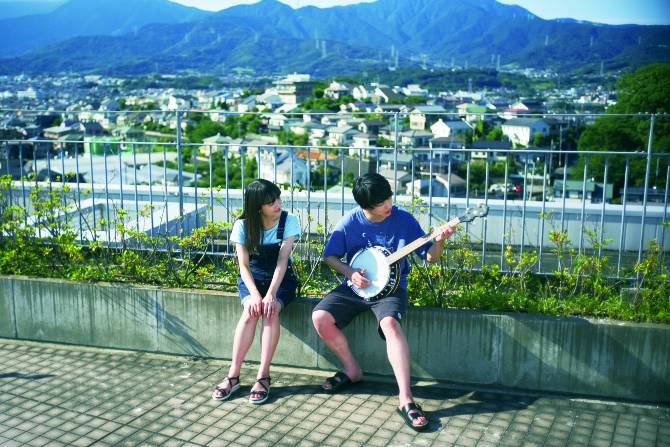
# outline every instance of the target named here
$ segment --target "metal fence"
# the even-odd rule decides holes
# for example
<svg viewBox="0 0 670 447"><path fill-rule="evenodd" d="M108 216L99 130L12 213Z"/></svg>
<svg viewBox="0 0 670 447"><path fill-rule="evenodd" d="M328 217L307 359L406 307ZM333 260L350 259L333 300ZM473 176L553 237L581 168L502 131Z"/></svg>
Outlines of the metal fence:
<svg viewBox="0 0 670 447"><path fill-rule="evenodd" d="M243 186L258 176L275 181L283 191L284 208L300 216L304 231L303 244L313 238L325 238L339 218L356 205L349 189L354 178L366 172L378 172L388 178L393 188L395 203L412 211L426 230L462 213L468 207L484 202L491 209L488 218L466 225L464 231L481 250L482 263L497 263L505 270L505 250L512 246L518 253L531 252L538 254L537 273L550 273L556 266L552 233L565 232L575 250L617 259L617 274L641 259L653 238L665 253L670 251L668 211L670 176L669 153L654 150L655 138L665 144L667 135L658 135L659 119L665 127L668 117L653 115L624 116L634 132L646 129L646 150L575 150L576 133L599 117L593 114L537 115L554 127L534 140L543 146L515 148L477 136L477 121L494 121L499 115L483 115L469 126L472 131L449 137L428 137L426 131L403 130L403 123L412 120L412 113L340 114L319 112L317 117L333 126L329 145L317 136L305 144L278 144L267 137L272 134L295 138L301 126L299 120L251 138L189 142L182 132L193 117L255 117L270 129L271 114L212 111L174 111L175 134L156 136L157 141L116 140L109 137L0 139L0 174L14 178L7 200L32 212L31 190L60 191L69 209L59 217L74 227L82 244L95 240L114 246L119 240L112 222L122 209L128 224L145 234L187 234L209 221L232 223L242 208ZM349 124L337 124L339 119L371 123L383 128L376 135L351 132ZM210 250L212 254L231 254L226 234ZM455 114L429 114L445 123L465 122ZM321 126L310 124L303 115L302 126L310 136ZM34 111L13 111L9 111L25 117Z"/></svg>

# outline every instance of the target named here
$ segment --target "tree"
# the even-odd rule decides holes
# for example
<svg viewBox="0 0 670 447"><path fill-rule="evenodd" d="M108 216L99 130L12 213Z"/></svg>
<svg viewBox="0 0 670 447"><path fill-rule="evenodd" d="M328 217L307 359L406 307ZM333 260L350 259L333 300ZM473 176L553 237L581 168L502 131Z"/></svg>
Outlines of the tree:
<svg viewBox="0 0 670 447"><path fill-rule="evenodd" d="M498 127L491 130L491 131L486 134L486 140L498 141L502 141L504 140L504 136L502 130L502 128Z"/></svg>
<svg viewBox="0 0 670 447"><path fill-rule="evenodd" d="M225 134L226 129L224 125L213 121L207 116L200 116L196 115L197 124L194 126L189 125L186 130L186 134L190 142L201 143L203 139L218 134Z"/></svg>
<svg viewBox="0 0 670 447"><path fill-rule="evenodd" d="M222 150L213 154L212 159L212 187L226 188L226 165L225 154ZM227 161L228 169L228 187L232 189L242 189L242 162L241 157L230 154ZM244 164L245 186L258 177L258 166L256 158L244 158ZM198 163L198 185L204 187L208 187L210 183L209 172L209 165L206 163Z"/></svg>
<svg viewBox="0 0 670 447"><path fill-rule="evenodd" d="M633 74L623 75L617 83L617 104L611 108L613 113L670 113L670 64L654 64L640 68Z"/></svg>
<svg viewBox="0 0 670 447"><path fill-rule="evenodd" d="M487 134L489 134L491 130L490 131L490 126L487 122L483 120L478 120L475 126L474 133L474 140L479 140L486 139Z"/></svg>
<svg viewBox="0 0 670 447"><path fill-rule="evenodd" d="M306 146L308 143L308 134L303 134L299 135L291 131L286 131L282 130L277 133L278 143L281 145Z"/></svg>
<svg viewBox="0 0 670 447"><path fill-rule="evenodd" d="M578 149L594 151L646 151L649 133L650 119L649 115L635 116L630 115L622 116L613 114L653 114L670 112L670 64L655 64L640 68L635 73L622 76L617 83L617 104L609 110L608 115L598 118L595 123L584 130L578 140ZM670 120L659 117L655 122L652 153L670 152ZM629 186L643 186L645 178L646 160L640 157L630 158ZM594 177L598 182L603 180L605 156L589 156L588 177ZM623 169L609 170L608 181L614 183L615 195L623 187L624 177ZM581 155L575 174L575 178L582 178L586 157ZM625 162L624 156L613 156L609 158L610 166L623 166ZM665 172L668 161L664 158L658 161L659 171ZM665 180L661 177L657 185L662 187Z"/></svg>
<svg viewBox="0 0 670 447"><path fill-rule="evenodd" d="M311 173L311 184L312 190L323 190L323 186L326 170L324 165L318 165ZM339 183L340 179L340 170L337 168L329 167L327 171L328 176L327 181L327 187L331 187Z"/></svg>
<svg viewBox="0 0 670 447"><path fill-rule="evenodd" d="M536 132L533 139L532 145L536 147L541 147L545 146L548 142L548 138L547 138L540 132Z"/></svg>

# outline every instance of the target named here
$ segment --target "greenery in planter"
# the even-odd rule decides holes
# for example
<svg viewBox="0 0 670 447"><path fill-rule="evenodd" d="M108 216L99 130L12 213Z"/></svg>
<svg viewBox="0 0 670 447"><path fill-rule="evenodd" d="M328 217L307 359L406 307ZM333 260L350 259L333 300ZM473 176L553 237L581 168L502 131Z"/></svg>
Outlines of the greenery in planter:
<svg viewBox="0 0 670 447"><path fill-rule="evenodd" d="M553 231L550 238L556 244L555 253L558 258L562 258L561 266L550 275L540 275L531 273L538 260L535 252L519 254L514 252L511 246L506 246L505 259L506 270L501 270L499 265L480 265L480 253L474 250L467 235L447 242L448 261L446 256L436 265L415 263L409 275L409 290L410 301L420 306L454 307L498 311L517 311L557 316L588 316L631 321L670 323L670 282L668 278L668 269L659 246L656 242L652 242L646 256L623 276L635 277L639 273L640 280L638 286L634 288L631 299L626 299L621 292L629 282L615 278L613 268L606 258L597 256L597 244L594 233L590 233L595 249L593 254L579 253L569 245L566 233Z"/></svg>
<svg viewBox="0 0 670 447"><path fill-rule="evenodd" d="M503 268L496 264L482 264L480 252L468 235L455 237L448 241L444 256L438 264L426 264L414 261L409 277L409 296L413 305L522 312L564 316L575 315L603 317L621 320L670 323L670 286L668 267L660 246L652 242L644 258L629 271L618 276L607 258L598 256L598 234L587 232L594 254L576 251L564 232L552 229L550 235L559 267L550 275L533 274L539 258L533 250L517 254L510 244L506 248ZM90 281L115 281L172 287L203 288L236 292L237 264L235 257L209 256L207 250L220 233L230 229L228 224L208 222L188 236L150 235L137 231L124 210L118 210L112 222L97 221L97 229L113 231L117 237L118 245L110 249L97 240L83 245L78 242L79 234L62 216L72 209L65 199L70 191L67 186L61 191L34 187L29 197L32 208L30 217L21 203L12 203L10 197L11 179L3 176L0 181L0 273ZM321 262L320 254L328 231L320 226L317 236L304 237L294 255L294 268L300 280L300 296L319 296L339 283L339 278ZM415 212L422 212L423 204L418 200L404 206ZM636 287L631 289L629 283L616 276L638 278ZM628 289L630 293L622 296L621 289ZM150 213L147 208L140 213Z"/></svg>

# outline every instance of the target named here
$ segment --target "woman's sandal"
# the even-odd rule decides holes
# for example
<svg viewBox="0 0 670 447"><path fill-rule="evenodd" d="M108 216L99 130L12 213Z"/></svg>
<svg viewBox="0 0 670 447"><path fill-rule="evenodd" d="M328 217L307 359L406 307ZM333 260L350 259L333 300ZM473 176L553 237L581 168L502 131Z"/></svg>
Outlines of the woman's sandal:
<svg viewBox="0 0 670 447"><path fill-rule="evenodd" d="M269 391L271 383L271 376L266 376L268 377L263 377L256 380L256 383L259 383L265 390L251 390L250 393L249 402L255 405L259 405L267 401L269 395ZM267 387L266 385L263 381L267 381ZM254 396L259 396L255 399Z"/></svg>
<svg viewBox="0 0 670 447"><path fill-rule="evenodd" d="M396 410L400 415L409 427L416 431L421 431L427 428L429 423L426 416L420 406L413 402L405 404L402 408L396 408ZM420 425L416 425L412 422L416 419L421 418L419 417L423 417L427 420L424 424Z"/></svg>
<svg viewBox="0 0 670 447"><path fill-rule="evenodd" d="M239 376L235 377L229 377L227 375L219 385L215 386L212 396L212 400L223 401L229 399L233 393L237 391L240 387ZM227 389L221 386L227 380L231 388ZM236 383L233 386L233 381Z"/></svg>

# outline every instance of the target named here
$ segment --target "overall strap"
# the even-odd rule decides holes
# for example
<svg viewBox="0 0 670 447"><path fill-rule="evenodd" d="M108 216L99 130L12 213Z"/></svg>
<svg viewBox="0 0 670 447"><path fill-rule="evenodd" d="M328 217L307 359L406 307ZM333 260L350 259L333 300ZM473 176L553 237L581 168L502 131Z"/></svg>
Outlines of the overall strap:
<svg viewBox="0 0 670 447"><path fill-rule="evenodd" d="M278 225L277 234L277 238L280 244L284 237L285 223L286 225L286 223L288 212L286 211L282 211L280 217Z"/></svg>

